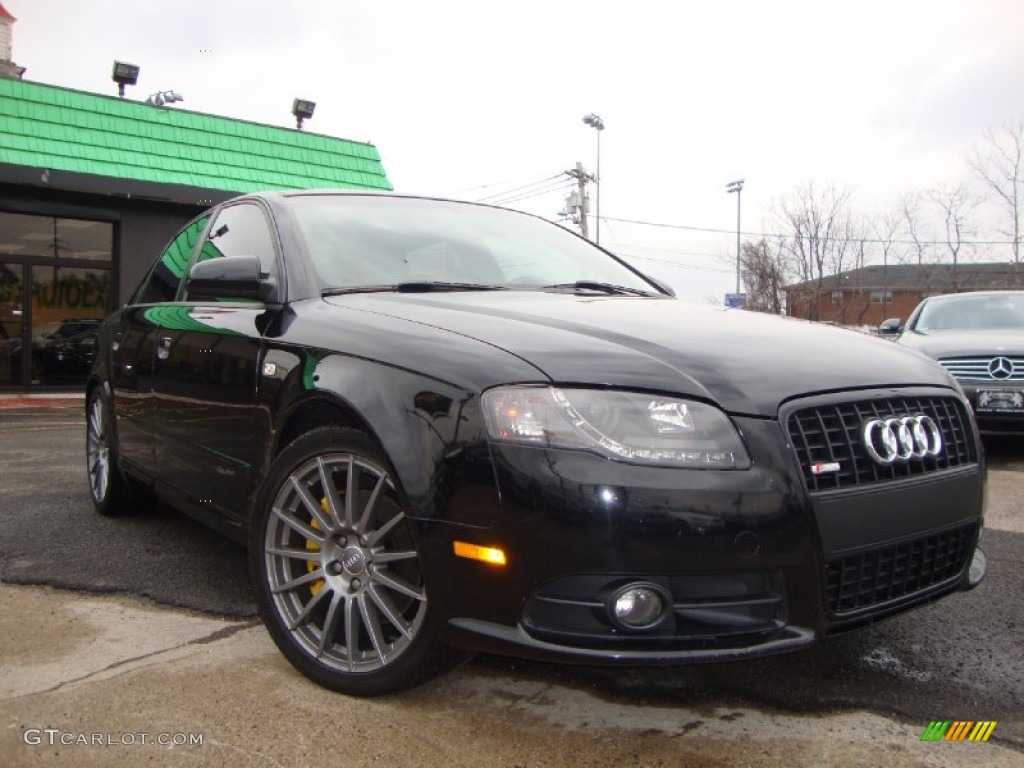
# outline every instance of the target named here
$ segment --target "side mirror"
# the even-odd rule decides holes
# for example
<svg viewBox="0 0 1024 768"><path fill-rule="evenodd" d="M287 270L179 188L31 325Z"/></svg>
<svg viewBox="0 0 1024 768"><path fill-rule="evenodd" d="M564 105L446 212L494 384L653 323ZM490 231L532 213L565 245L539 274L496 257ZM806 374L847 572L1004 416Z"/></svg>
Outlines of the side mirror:
<svg viewBox="0 0 1024 768"><path fill-rule="evenodd" d="M190 298L224 298L266 300L273 291L274 285L272 281L261 279L261 265L258 257L249 255L240 255L212 259L196 263L191 269L186 284L187 293Z"/></svg>
<svg viewBox="0 0 1024 768"><path fill-rule="evenodd" d="M877 327L876 332L878 335L887 336L896 335L900 333L902 329L901 320L897 317L895 318L890 318L885 320Z"/></svg>

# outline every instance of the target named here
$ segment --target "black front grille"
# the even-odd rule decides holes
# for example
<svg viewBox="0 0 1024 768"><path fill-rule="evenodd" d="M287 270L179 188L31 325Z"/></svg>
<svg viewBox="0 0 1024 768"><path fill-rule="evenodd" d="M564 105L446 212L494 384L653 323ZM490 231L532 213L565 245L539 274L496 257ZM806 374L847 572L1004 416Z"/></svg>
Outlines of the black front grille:
<svg viewBox="0 0 1024 768"><path fill-rule="evenodd" d="M828 609L835 615L853 612L910 596L953 578L962 572L972 554L972 546L975 539L976 525L972 524L892 546L872 550L829 561L826 565L826 590Z"/></svg>
<svg viewBox="0 0 1024 768"><path fill-rule="evenodd" d="M812 491L828 490L894 480L956 467L977 461L977 451L968 415L961 401L953 397L907 396L863 400L822 405L797 410L789 416L787 424L790 439L796 451L807 486ZM942 432L944 446L939 456L894 463L887 466L878 464L868 454L863 443L863 427L869 420L920 414L928 415L938 424Z"/></svg>

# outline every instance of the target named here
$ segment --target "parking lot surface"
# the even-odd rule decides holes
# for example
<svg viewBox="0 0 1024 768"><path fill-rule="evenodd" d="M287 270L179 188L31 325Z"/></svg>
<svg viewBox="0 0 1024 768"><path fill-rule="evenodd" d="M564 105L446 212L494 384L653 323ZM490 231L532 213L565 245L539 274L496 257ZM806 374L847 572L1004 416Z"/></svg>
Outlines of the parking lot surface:
<svg viewBox="0 0 1024 768"><path fill-rule="evenodd" d="M0 494L3 525L0 543L0 714L6 727L0 739L0 765L306 765L318 759L332 765L568 766L573 765L960 765L1019 766L1024 764L1024 658L1020 651L1024 564L1024 438L989 440L989 513L982 545L990 559L990 575L982 587L796 654L736 663L662 669L568 668L479 656L434 682L400 695L372 701L350 699L312 686L286 663L254 616L242 549L184 517L154 504L125 519L105 519L93 513L84 476L84 429L81 400L0 401ZM997 721L989 742L921 742L923 730L933 720Z"/></svg>

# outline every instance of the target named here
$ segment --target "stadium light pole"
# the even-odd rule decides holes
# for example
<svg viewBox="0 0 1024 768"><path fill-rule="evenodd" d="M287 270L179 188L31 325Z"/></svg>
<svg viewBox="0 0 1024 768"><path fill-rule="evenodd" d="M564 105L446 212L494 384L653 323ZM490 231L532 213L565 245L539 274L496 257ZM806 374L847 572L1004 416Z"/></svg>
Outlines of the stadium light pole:
<svg viewBox="0 0 1024 768"><path fill-rule="evenodd" d="M744 180L740 179L726 184L727 193L737 193L737 218L736 241L736 285L735 292L738 296L741 291L741 196Z"/></svg>
<svg viewBox="0 0 1024 768"><path fill-rule="evenodd" d="M583 117L583 122L587 125L595 129L597 133L597 160L595 180L596 192L596 230L595 243L600 245L600 228L601 224L600 211L600 190L601 182L600 178L601 174L600 169L600 136L605 127L601 118L593 112Z"/></svg>

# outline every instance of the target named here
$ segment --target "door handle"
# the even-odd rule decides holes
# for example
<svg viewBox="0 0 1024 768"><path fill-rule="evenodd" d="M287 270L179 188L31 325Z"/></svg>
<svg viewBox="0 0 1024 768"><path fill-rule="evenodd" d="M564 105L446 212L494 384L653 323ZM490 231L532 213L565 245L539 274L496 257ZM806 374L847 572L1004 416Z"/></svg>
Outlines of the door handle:
<svg viewBox="0 0 1024 768"><path fill-rule="evenodd" d="M168 359L172 341L171 337L166 336L160 338L157 348L157 357L162 360Z"/></svg>

